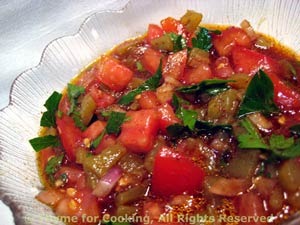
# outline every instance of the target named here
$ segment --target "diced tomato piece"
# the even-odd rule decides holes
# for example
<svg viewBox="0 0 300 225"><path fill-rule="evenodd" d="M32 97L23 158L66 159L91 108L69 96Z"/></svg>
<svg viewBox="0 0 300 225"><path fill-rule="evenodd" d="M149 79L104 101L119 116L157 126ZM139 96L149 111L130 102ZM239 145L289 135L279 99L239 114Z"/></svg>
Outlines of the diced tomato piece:
<svg viewBox="0 0 300 225"><path fill-rule="evenodd" d="M153 147L155 138L157 134L159 123L157 113L157 111L153 109L145 109L137 111L131 111L126 114L131 119L122 125L122 130L120 135L119 140L125 147L131 151L136 152L140 152L142 153L150 151Z"/></svg>
<svg viewBox="0 0 300 225"><path fill-rule="evenodd" d="M162 147L157 154L155 158L153 171L152 182L152 189L155 194L161 196L168 196L172 195L181 194L184 192L189 192L187 193L192 194L201 189L204 179L205 173L202 168L197 165L190 159L184 155L178 152L175 152L171 149L167 147Z"/></svg>
<svg viewBox="0 0 300 225"><path fill-rule="evenodd" d="M67 187L75 187L75 186L80 178L83 176L84 176L84 172L78 168L69 166L62 166L58 171L56 174L56 177L59 178L62 174L66 174L67 176L67 184L66 182Z"/></svg>
<svg viewBox="0 0 300 225"><path fill-rule="evenodd" d="M151 91L144 91L141 95L138 101L139 104L142 109L150 109L155 107L159 105L159 101L158 100L155 92Z"/></svg>
<svg viewBox="0 0 300 225"><path fill-rule="evenodd" d="M206 63L201 63L198 67L194 69L190 69L186 70L181 78L182 83L189 85L198 83L204 80L212 78L212 72L209 65Z"/></svg>
<svg viewBox="0 0 300 225"><path fill-rule="evenodd" d="M224 56L217 58L214 64L214 75L219 78L227 78L234 74L233 68L231 66L228 58Z"/></svg>
<svg viewBox="0 0 300 225"><path fill-rule="evenodd" d="M162 28L157 25L153 24L149 24L148 29L147 35L146 38L147 42L149 43L154 39L162 36L163 35L163 31Z"/></svg>
<svg viewBox="0 0 300 225"><path fill-rule="evenodd" d="M111 95L102 91L96 86L92 86L91 88L90 86L89 93L90 93L98 108L104 108L114 103L115 102L115 98Z"/></svg>
<svg viewBox="0 0 300 225"><path fill-rule="evenodd" d="M100 220L100 209L97 198L96 196L92 195L92 190L91 190L87 188L82 190L77 190L77 191L74 197L71 197L67 196L60 201L55 209L55 213L59 216L72 217L77 219L77 223L76 221L75 224L82 225L86 225L97 224ZM93 221L89 221L86 217L93 218Z"/></svg>
<svg viewBox="0 0 300 225"><path fill-rule="evenodd" d="M288 86L282 81L280 79L277 75L270 73L266 74L269 76L273 83L274 87L274 101L281 106L286 110L293 109L299 109L300 107L300 94L295 91L290 87Z"/></svg>
<svg viewBox="0 0 300 225"><path fill-rule="evenodd" d="M61 118L57 117L56 120L58 130L61 141L64 148L66 152L67 156L70 161L75 161L77 148L81 145L82 141L82 134L81 130L77 127L76 128L74 120L71 117L64 115Z"/></svg>
<svg viewBox="0 0 300 225"><path fill-rule="evenodd" d="M262 199L257 194L251 193L247 193L242 195L241 195L236 199L237 203L238 215L241 216L245 216L248 218L252 217L253 219L253 216L258 219L254 220L254 219L248 222L247 221L243 222L243 224L248 225L258 225L267 224L262 222L261 222L259 218L263 216L266 216L266 211L264 208Z"/></svg>
<svg viewBox="0 0 300 225"><path fill-rule="evenodd" d="M55 153L52 147L48 147L39 152L39 165L41 169L41 171L44 171L48 162L48 159L49 161L50 157L55 156Z"/></svg>
<svg viewBox="0 0 300 225"><path fill-rule="evenodd" d="M161 130L166 133L166 128L171 125L176 123L180 123L180 121L176 116L171 106L167 103L165 103L165 104L159 107L158 108L159 122L159 126L160 130Z"/></svg>
<svg viewBox="0 0 300 225"><path fill-rule="evenodd" d="M155 50L151 48L147 48L149 49L146 49L142 57L141 58L141 62L144 68L148 71L153 74L157 71L158 67L159 67L160 61L163 57L163 54L158 51Z"/></svg>
<svg viewBox="0 0 300 225"><path fill-rule="evenodd" d="M249 49L241 47L234 47L232 51L232 58L235 72L238 73L245 73L251 75L253 75L260 69L264 70L264 72L269 73L273 73L278 74L279 70L279 66L277 62L271 58L265 55Z"/></svg>
<svg viewBox="0 0 300 225"><path fill-rule="evenodd" d="M264 70L273 82L274 86L274 95L275 95L274 99L276 103L280 105L285 109L296 109L300 108L300 96L297 92L293 90L282 81L280 79L277 75L280 71L279 64L271 58L260 53L244 48L239 47L235 47L232 52L232 57L236 72L245 73L250 74L248 75L253 75L260 69Z"/></svg>
<svg viewBox="0 0 300 225"><path fill-rule="evenodd" d="M185 65L186 67L187 57L187 49L183 49L185 50L180 51L168 56L166 64L163 70L163 76L165 79L168 75L169 76L175 79L179 79L182 75L184 71Z"/></svg>
<svg viewBox="0 0 300 225"><path fill-rule="evenodd" d="M104 83L107 86L111 89L115 91L121 91L125 88L126 88L128 84L131 80L133 76L133 72L128 68L120 63L120 62L116 60L111 58L107 58L98 65L98 69L99 69L97 76L100 82Z"/></svg>
<svg viewBox="0 0 300 225"><path fill-rule="evenodd" d="M117 138L113 135L105 135L100 143L97 147L93 152L96 154L100 154L103 150L110 146L112 146L116 144L116 140Z"/></svg>
<svg viewBox="0 0 300 225"><path fill-rule="evenodd" d="M231 52L233 47L239 45L237 46L242 46L248 48L251 46L251 40L244 31L240 28L234 27L230 27L222 32L222 34L213 36L213 44L217 51L220 56L226 56L230 55Z"/></svg>
<svg viewBox="0 0 300 225"><path fill-rule="evenodd" d="M184 27L179 20L177 20L171 17L168 17L160 22L163 30L167 33L184 34L185 36L185 31Z"/></svg>
<svg viewBox="0 0 300 225"><path fill-rule="evenodd" d="M106 122L102 121L98 121L100 120L96 121L89 126L83 133L84 134L82 134L84 138L90 138L88 139L93 140L97 138L101 133L104 129L106 125Z"/></svg>

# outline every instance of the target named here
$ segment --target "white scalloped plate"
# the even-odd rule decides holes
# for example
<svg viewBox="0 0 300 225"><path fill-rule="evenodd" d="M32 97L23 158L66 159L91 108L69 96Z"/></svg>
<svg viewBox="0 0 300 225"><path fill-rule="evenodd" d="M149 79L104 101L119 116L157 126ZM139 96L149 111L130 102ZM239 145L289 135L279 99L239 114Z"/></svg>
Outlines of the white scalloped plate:
<svg viewBox="0 0 300 225"><path fill-rule="evenodd" d="M133 0L121 11L100 12L93 15L84 22L77 34L57 39L49 44L44 51L39 65L22 73L14 82L11 92L9 106L0 112L0 198L12 208L16 225L37 225L62 224L57 221L53 221L52 213L50 209L34 199L35 195L42 189L37 172L35 160L35 154L28 142L28 140L36 136L39 129L39 122L44 103L48 96L55 90L61 91L66 83L95 58L124 40L144 33L149 23L157 23L166 16L180 17L188 8L204 13L204 23L230 24L237 25L244 19L248 19L256 30L270 35L277 38L282 43L292 48L299 54L300 48L300 2L296 0L196 0L156 0L152 1L138 0Z"/></svg>

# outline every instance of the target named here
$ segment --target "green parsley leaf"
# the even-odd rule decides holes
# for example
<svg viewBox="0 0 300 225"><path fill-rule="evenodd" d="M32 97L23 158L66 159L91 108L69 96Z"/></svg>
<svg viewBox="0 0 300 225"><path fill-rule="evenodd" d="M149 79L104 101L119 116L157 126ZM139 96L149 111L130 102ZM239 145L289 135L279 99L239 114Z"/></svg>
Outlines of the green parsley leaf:
<svg viewBox="0 0 300 225"><path fill-rule="evenodd" d="M173 139L185 138L189 137L193 135L193 132L186 126L181 125L181 124L176 123L171 125L166 128L168 136L169 136Z"/></svg>
<svg viewBox="0 0 300 225"><path fill-rule="evenodd" d="M57 111L59 103L63 95L55 91L52 94L46 101L44 105L46 107L47 111L43 113L40 123L40 126L47 127L52 127L56 126L55 113Z"/></svg>
<svg viewBox="0 0 300 225"><path fill-rule="evenodd" d="M174 33L169 33L169 35L171 39L173 42L173 52L177 52L182 50L186 48L187 47L186 42L186 41L183 37L182 35L178 35Z"/></svg>
<svg viewBox="0 0 300 225"><path fill-rule="evenodd" d="M47 111L45 112L44 112L40 121L40 126L47 127L52 127L56 126L55 112Z"/></svg>
<svg viewBox="0 0 300 225"><path fill-rule="evenodd" d="M59 92L54 91L51 96L47 99L44 105L48 111L56 111L58 108L59 103L62 97L62 94L58 93Z"/></svg>
<svg viewBox="0 0 300 225"><path fill-rule="evenodd" d="M296 125L291 126L289 129L292 135L296 135L300 136L300 124L296 124Z"/></svg>
<svg viewBox="0 0 300 225"><path fill-rule="evenodd" d="M46 168L45 166L45 171L47 175L52 175L56 173L59 169L63 160L64 156L63 154L61 155L52 157L47 163Z"/></svg>
<svg viewBox="0 0 300 225"><path fill-rule="evenodd" d="M292 158L299 157L300 155L300 140L298 140L298 141L294 143L294 144L289 147L285 149L278 150L276 149L272 149L273 153L277 156L283 158Z"/></svg>
<svg viewBox="0 0 300 225"><path fill-rule="evenodd" d="M249 119L245 119L241 121L241 125L247 130L247 133L246 134L242 134L237 137L239 144L238 146L241 148L255 148L268 149L268 145L267 145L259 134L257 130L254 126Z"/></svg>
<svg viewBox="0 0 300 225"><path fill-rule="evenodd" d="M73 121L74 119L75 125L76 127L80 128L81 132L82 131L86 130L87 127L84 125L80 116L80 113L76 111L74 111L72 115Z"/></svg>
<svg viewBox="0 0 300 225"><path fill-rule="evenodd" d="M246 128L248 134L242 134L237 137L239 142L239 147L242 148L258 148L262 149L269 150L273 157L286 158L292 158L300 156L300 142L299 140L295 142L294 138L286 138L282 135L274 135L274 134L269 138L269 142L267 145L265 142L262 138L259 133L248 119L244 119L241 123L242 126Z"/></svg>
<svg viewBox="0 0 300 225"><path fill-rule="evenodd" d="M259 70L252 79L248 86L243 100L241 104L238 112L238 116L241 117L254 112L261 112L264 114L268 114L278 112L279 110L277 106L274 102L274 86L271 80L267 75L266 73L261 70Z"/></svg>
<svg viewBox="0 0 300 225"><path fill-rule="evenodd" d="M91 145L93 148L97 148L100 143L105 135L106 134L112 134L119 135L119 134L121 130L121 125L125 122L126 118L126 113L112 111L109 115L109 119L108 120L105 128L101 133L91 144Z"/></svg>
<svg viewBox="0 0 300 225"><path fill-rule="evenodd" d="M287 139L282 135L273 135L275 134L271 135L270 139L269 140L269 144L271 149L285 149L291 147L294 143L294 138L287 138Z"/></svg>
<svg viewBox="0 0 300 225"><path fill-rule="evenodd" d="M208 30L211 32L217 35L220 35L222 32L221 31L216 29L217 30Z"/></svg>
<svg viewBox="0 0 300 225"><path fill-rule="evenodd" d="M160 60L160 63L158 68L156 72L152 77L147 80L141 85L137 88L124 95L119 99L118 104L124 105L128 105L134 100L135 96L147 90L154 90L159 87L161 78L162 78L162 60Z"/></svg>
<svg viewBox="0 0 300 225"><path fill-rule="evenodd" d="M50 135L48 135L46 136L34 138L30 140L29 141L31 145L36 152L40 152L39 151L51 146L53 147L57 147L60 146L60 141L58 137L56 136Z"/></svg>
<svg viewBox="0 0 300 225"><path fill-rule="evenodd" d="M198 115L196 111L184 109L181 105L180 107L180 103L185 102L187 102L176 95L174 94L172 99L172 103L174 106L176 110L176 116L183 121L183 125L188 127L191 131L192 130L194 129L197 118Z"/></svg>
<svg viewBox="0 0 300 225"><path fill-rule="evenodd" d="M95 149L96 148L98 147L106 133L106 129L104 129L97 138L92 141L91 146L91 147Z"/></svg>
<svg viewBox="0 0 300 225"><path fill-rule="evenodd" d="M126 113L120 112L111 112L110 116L107 122L106 128L105 128L107 133L109 134L113 134L117 135L119 134L121 130L121 126L125 120L126 118Z"/></svg>
<svg viewBox="0 0 300 225"><path fill-rule="evenodd" d="M77 102L78 97L85 92L85 91L84 87L74 85L70 83L69 83L67 87L67 90L68 98L71 104L70 108L68 112L68 116L69 115L74 112Z"/></svg>
<svg viewBox="0 0 300 225"><path fill-rule="evenodd" d="M178 92L189 94L195 94L193 93L199 94L206 93L212 96L214 96L229 89L227 83L232 82L236 82L233 80L227 80L215 79L211 79L209 80L205 80L199 83L199 84L181 87L182 88L177 89Z"/></svg>
<svg viewBox="0 0 300 225"><path fill-rule="evenodd" d="M137 70L140 72L144 72L145 70L141 62L139 61L137 61L136 64Z"/></svg>
<svg viewBox="0 0 300 225"><path fill-rule="evenodd" d="M203 49L201 50L209 51L213 45L212 43L212 39L210 34L209 33L210 31L208 29L204 28L200 28L200 29L196 34L196 38L192 38L192 46L196 48Z"/></svg>

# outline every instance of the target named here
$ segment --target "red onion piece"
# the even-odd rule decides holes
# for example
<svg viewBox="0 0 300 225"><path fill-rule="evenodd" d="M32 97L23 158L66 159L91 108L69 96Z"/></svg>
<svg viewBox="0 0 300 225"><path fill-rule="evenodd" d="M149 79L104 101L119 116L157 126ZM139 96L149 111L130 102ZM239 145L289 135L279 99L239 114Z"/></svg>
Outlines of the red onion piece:
<svg viewBox="0 0 300 225"><path fill-rule="evenodd" d="M122 172L120 168L118 167L113 167L99 180L95 188L92 193L94 195L101 198L105 197L111 192L113 188L121 177L122 176Z"/></svg>

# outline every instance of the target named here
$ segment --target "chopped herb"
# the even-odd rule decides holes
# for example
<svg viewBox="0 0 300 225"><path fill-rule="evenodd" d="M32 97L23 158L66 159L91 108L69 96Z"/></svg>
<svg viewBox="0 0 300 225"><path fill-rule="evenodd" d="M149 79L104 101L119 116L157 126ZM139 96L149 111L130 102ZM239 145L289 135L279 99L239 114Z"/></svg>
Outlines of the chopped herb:
<svg viewBox="0 0 300 225"><path fill-rule="evenodd" d="M291 126L289 129L292 135L295 135L300 136L300 124L296 124L296 125Z"/></svg>
<svg viewBox="0 0 300 225"><path fill-rule="evenodd" d="M268 146L267 146L255 127L254 126L249 119L245 119L241 121L241 125L247 130L247 133L246 134L242 134L237 137L239 142L239 147L242 148L255 148L268 149Z"/></svg>
<svg viewBox="0 0 300 225"><path fill-rule="evenodd" d="M210 33L209 35L210 31L208 29L204 28L200 28L200 30L196 33L196 37L194 38L192 38L192 45L194 48L198 48L207 51L209 51L213 45L212 43L212 39Z"/></svg>
<svg viewBox="0 0 300 225"><path fill-rule="evenodd" d="M298 140L295 142L289 147L285 149L271 149L276 156L283 158L292 158L299 157L300 155L300 140Z"/></svg>
<svg viewBox="0 0 300 225"><path fill-rule="evenodd" d="M92 141L91 146L91 147L95 149L96 148L98 147L106 133L106 129L104 129L97 138Z"/></svg>
<svg viewBox="0 0 300 225"><path fill-rule="evenodd" d="M108 134L113 134L118 135L120 132L121 126L125 120L126 116L126 113L120 112L111 112L110 116L107 122L106 128L105 129Z"/></svg>
<svg viewBox="0 0 300 225"><path fill-rule="evenodd" d="M144 72L145 70L143 66L140 61L137 61L136 64L137 70L140 72Z"/></svg>
<svg viewBox="0 0 300 225"><path fill-rule="evenodd" d="M294 138L286 138L282 135L273 135L275 134L271 135L270 139L269 140L270 148L273 149L283 149L291 147L294 143Z"/></svg>
<svg viewBox="0 0 300 225"><path fill-rule="evenodd" d="M56 126L55 113L58 108L59 103L63 95L55 91L52 94L46 101L44 105L46 107L47 111L43 113L43 115L40 122L40 126L47 127L52 127Z"/></svg>
<svg viewBox="0 0 300 225"><path fill-rule="evenodd" d="M51 96L47 99L44 105L48 111L56 111L57 109L62 96L63 95L59 93L55 91L54 91Z"/></svg>
<svg viewBox="0 0 300 225"><path fill-rule="evenodd" d="M279 110L277 106L274 102L274 86L271 80L267 75L266 73L261 70L259 70L252 79L248 86L243 100L241 104L238 112L238 116L241 117L254 112L261 112L264 114L268 114L278 112Z"/></svg>
<svg viewBox="0 0 300 225"><path fill-rule="evenodd" d="M203 93L206 93L210 95L210 96L214 96L229 89L227 83L232 82L236 82L233 80L226 80L216 79L213 79L209 80L205 80L199 83L199 84L181 87L182 88L177 89L178 92L189 94L193 94L195 93L199 95Z"/></svg>
<svg viewBox="0 0 300 225"><path fill-rule="evenodd" d="M70 108L68 112L68 116L69 115L74 112L77 102L78 97L85 92L85 91L84 87L74 85L69 83L67 87L68 98L71 104Z"/></svg>
<svg viewBox="0 0 300 225"><path fill-rule="evenodd" d="M186 48L187 47L186 42L186 41L183 37L182 35L178 35L174 33L169 33L169 35L171 39L173 42L173 52L177 52L182 50Z"/></svg>
<svg viewBox="0 0 300 225"><path fill-rule="evenodd" d="M183 125L188 127L191 131L192 130L194 129L197 118L198 115L196 111L184 109L181 105L180 107L180 103L185 102L187 102L176 95L174 94L172 99L172 103L174 106L176 110L176 116L183 121Z"/></svg>
<svg viewBox="0 0 300 225"><path fill-rule="evenodd" d="M128 105L134 100L135 96L147 90L155 90L158 86L159 88L161 77L162 79L162 60L160 60L160 63L158 68L156 72L152 77L147 80L141 85L137 88L131 91L119 99L118 104L124 105Z"/></svg>
<svg viewBox="0 0 300 225"><path fill-rule="evenodd" d="M57 147L60 146L60 141L58 137L56 136L50 135L48 135L46 136L34 138L30 140L29 141L31 145L36 152L39 152L41 150L51 146L53 147Z"/></svg>
<svg viewBox="0 0 300 225"><path fill-rule="evenodd" d="M84 125L80 116L80 113L76 111L75 111L72 113L72 117L75 123L75 126L81 129L81 131L87 130L85 129L88 128Z"/></svg>
<svg viewBox="0 0 300 225"><path fill-rule="evenodd" d="M91 144L91 145L93 148L97 148L100 143L105 135L106 134L113 134L117 135L120 133L121 129L121 125L125 122L126 118L126 113L118 112L110 112L109 118L107 122L107 124L105 128L101 133Z"/></svg>
<svg viewBox="0 0 300 225"><path fill-rule="evenodd" d="M56 173L59 169L63 160L64 156L63 154L61 155L52 157L47 163L46 168L45 166L45 171L47 175L52 175Z"/></svg>
<svg viewBox="0 0 300 225"><path fill-rule="evenodd" d="M268 141L268 144L265 142L257 130L254 126L248 119L244 119L241 123L242 126L245 127L248 133L246 134L242 134L237 137L239 142L239 147L242 148L250 148L248 149L255 148L269 150L272 155L281 158L292 158L300 156L300 142L299 140L295 142L294 138L286 138L282 135L271 135L271 136Z"/></svg>
<svg viewBox="0 0 300 225"><path fill-rule="evenodd" d="M221 31L216 29L217 30L209 30L210 32L216 34L216 35L220 35L222 32Z"/></svg>

